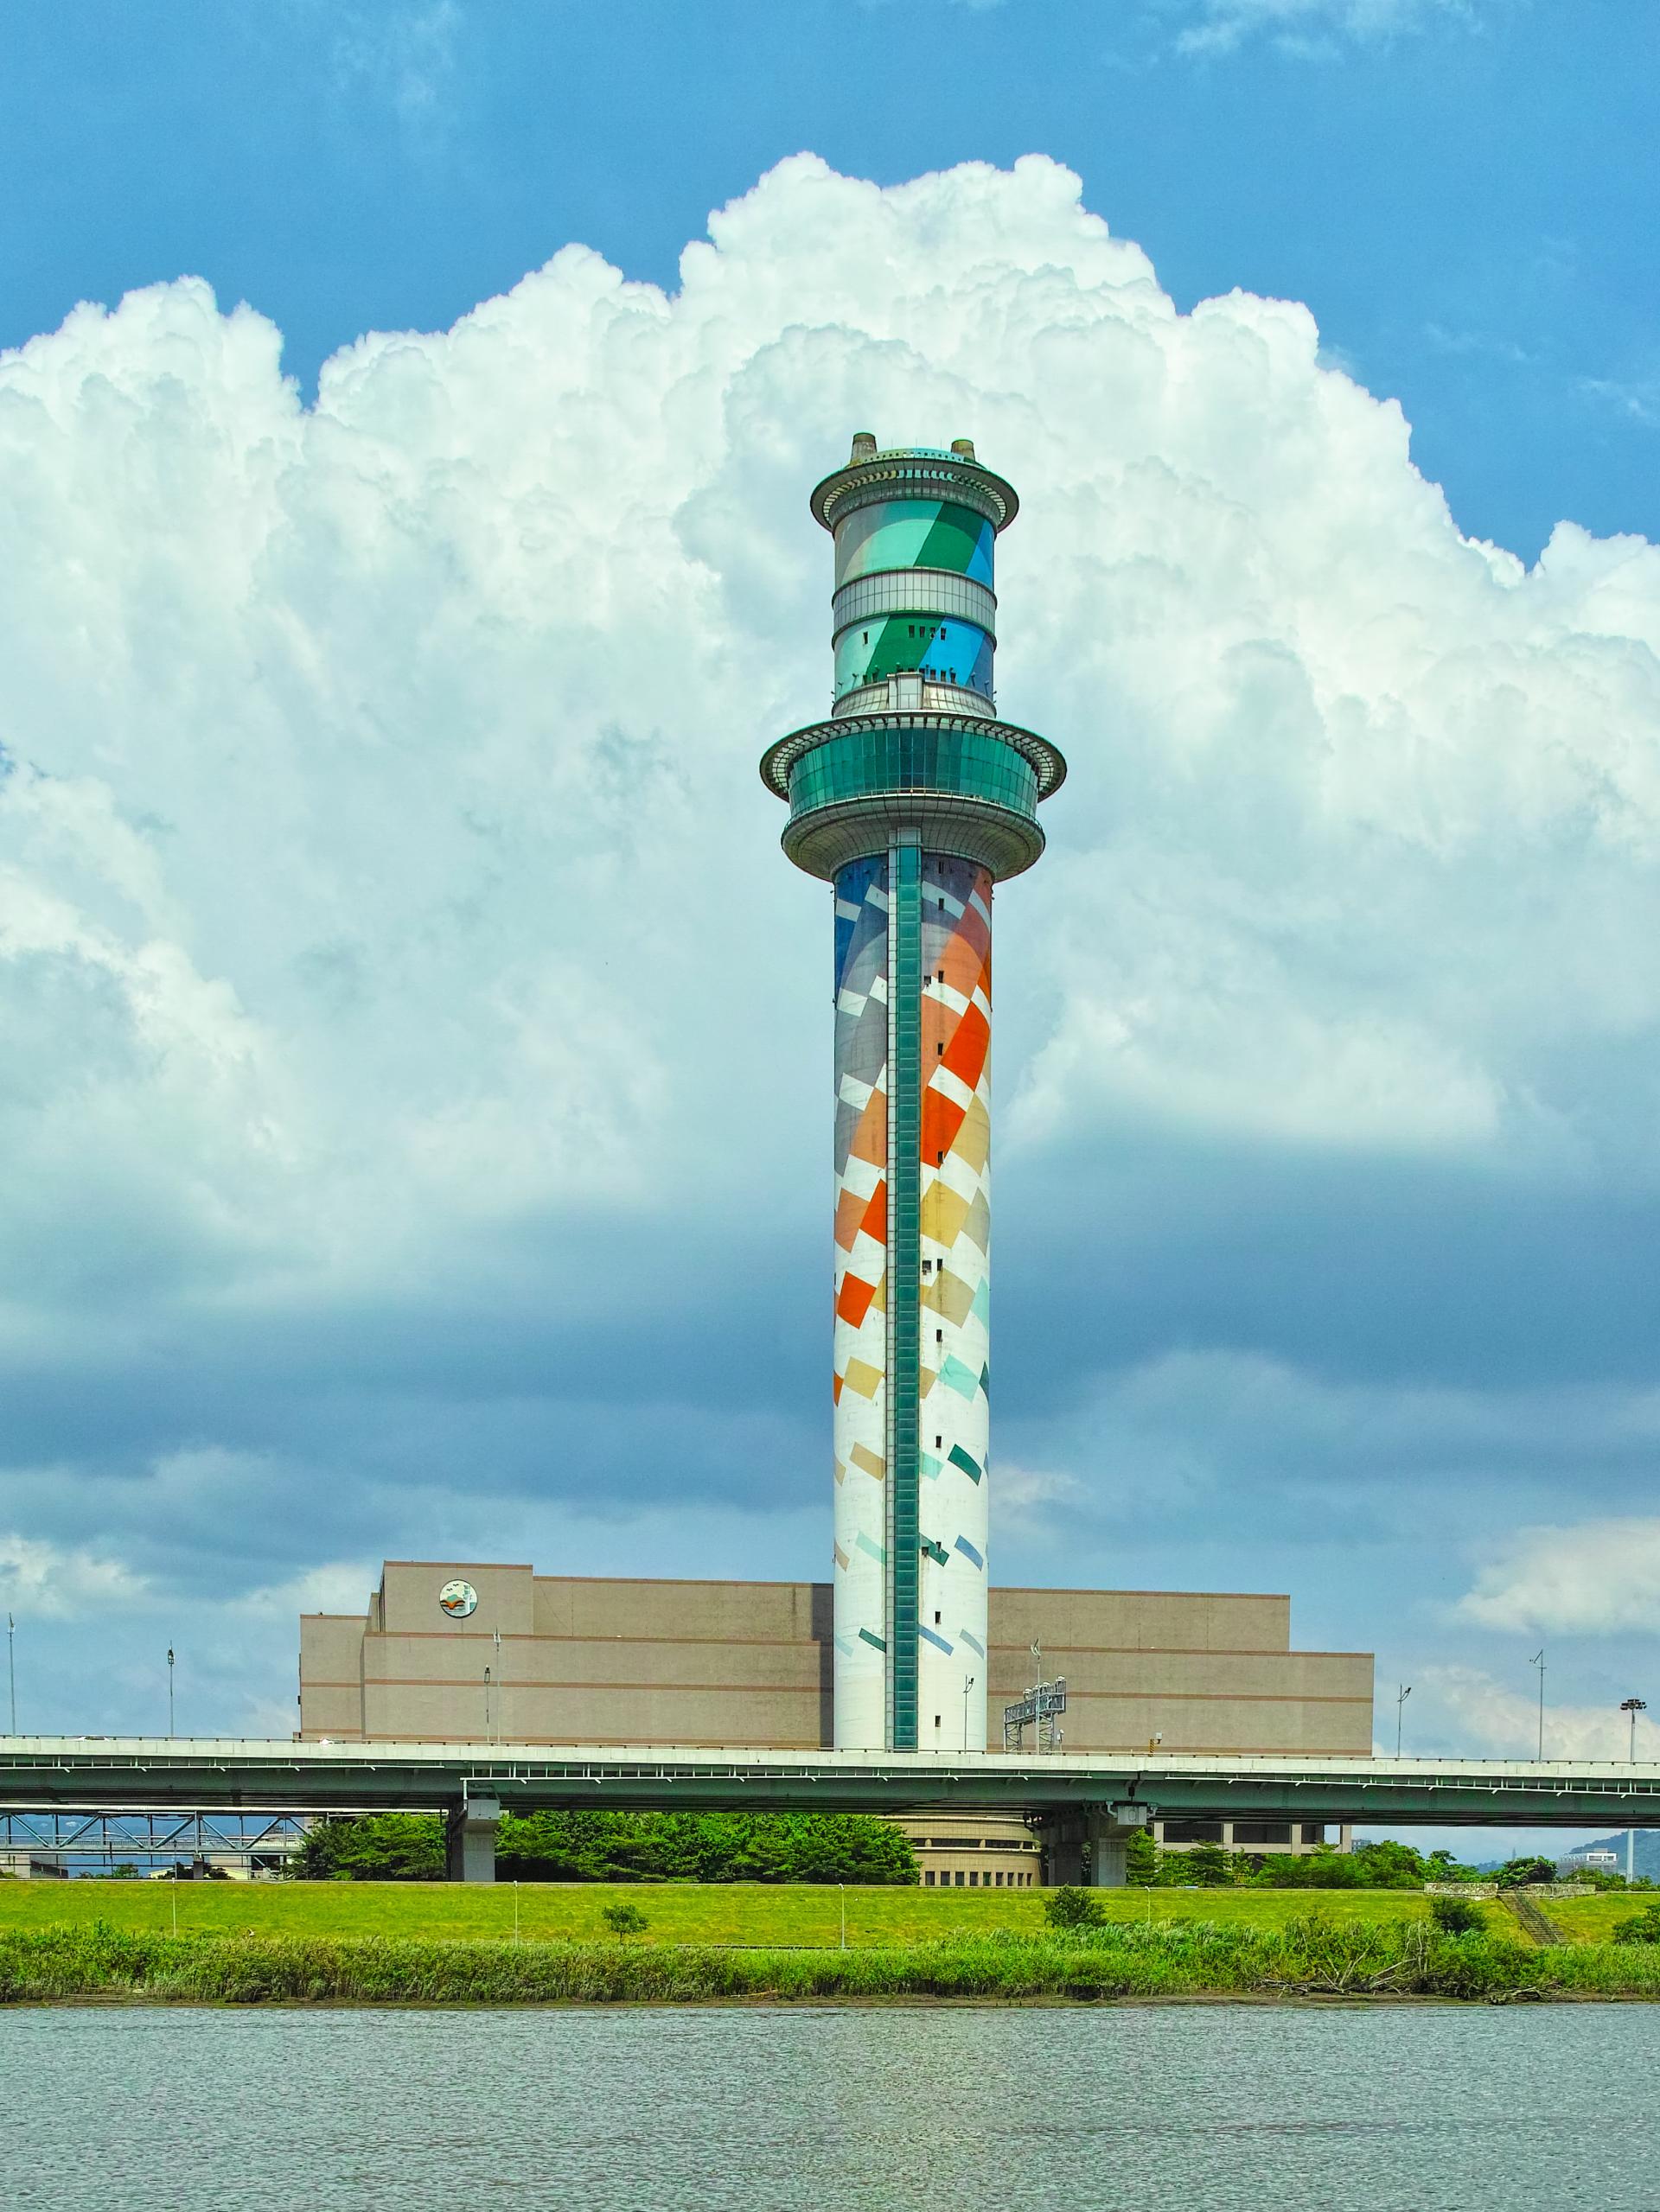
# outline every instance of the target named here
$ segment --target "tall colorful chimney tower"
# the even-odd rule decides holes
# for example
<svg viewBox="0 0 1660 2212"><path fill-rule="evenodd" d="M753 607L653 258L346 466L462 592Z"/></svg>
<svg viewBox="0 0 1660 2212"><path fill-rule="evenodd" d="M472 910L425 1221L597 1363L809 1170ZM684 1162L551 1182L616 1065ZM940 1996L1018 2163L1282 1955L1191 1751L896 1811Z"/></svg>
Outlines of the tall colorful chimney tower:
<svg viewBox="0 0 1660 2212"><path fill-rule="evenodd" d="M781 739L763 757L763 781L790 806L782 849L798 867L833 884L835 923L834 1731L838 1748L957 1750L986 1746L989 1391L991 923L993 884L1032 865L1045 845L1036 808L1063 780L1063 755L1044 739L997 717L993 695L995 538L1018 510L1013 488L977 462L972 443L882 451L861 432L847 464L818 484L810 509L834 540L832 717Z"/></svg>

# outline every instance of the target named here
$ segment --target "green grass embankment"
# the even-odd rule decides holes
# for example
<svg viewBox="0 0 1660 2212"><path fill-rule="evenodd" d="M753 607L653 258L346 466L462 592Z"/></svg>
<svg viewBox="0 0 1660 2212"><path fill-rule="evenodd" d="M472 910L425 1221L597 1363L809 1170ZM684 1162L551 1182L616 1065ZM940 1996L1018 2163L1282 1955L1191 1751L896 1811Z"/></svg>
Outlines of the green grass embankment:
<svg viewBox="0 0 1660 2212"><path fill-rule="evenodd" d="M1065 1935L1031 1936L1005 1930L899 1947L773 1951L619 1941L599 1944L155 1934L124 1932L104 1924L0 1932L0 2003L105 1999L192 2004L513 2005L633 2002L1124 1999L1205 1997L1447 1998L1480 2000L1660 1995L1660 1947L1561 1946L1544 1952L1488 1935L1443 1938L1424 1920L1365 1922L1303 1917L1277 1929L1210 1922L1119 1923Z"/></svg>
<svg viewBox="0 0 1660 2212"><path fill-rule="evenodd" d="M839 1946L844 1893L849 1946L882 1947L1001 1929L1038 1935L1044 1929L1042 1892L750 1884L522 1884L517 1893L519 1931L527 1940L597 1941L607 1939L603 1909L621 1900L647 1916L646 1944ZM185 1883L80 1880L0 1884L0 1930L106 1922L123 1930L163 1932L188 1933L483 1941L511 1939L516 1903L512 1885L342 1883ZM1225 1927L1276 1928L1310 1910L1310 1892L1229 1890L1095 1891L1113 1924L1212 1921ZM1428 1910L1422 1894L1408 1891L1321 1892L1319 1910L1334 1922L1422 1919Z"/></svg>

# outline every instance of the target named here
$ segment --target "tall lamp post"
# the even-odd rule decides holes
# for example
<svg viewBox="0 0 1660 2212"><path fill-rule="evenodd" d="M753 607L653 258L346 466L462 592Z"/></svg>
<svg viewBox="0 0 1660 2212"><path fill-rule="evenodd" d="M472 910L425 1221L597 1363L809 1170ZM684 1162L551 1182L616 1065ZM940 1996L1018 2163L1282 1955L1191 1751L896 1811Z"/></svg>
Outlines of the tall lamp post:
<svg viewBox="0 0 1660 2212"><path fill-rule="evenodd" d="M1397 1759L1401 1756L1403 1712L1404 1704L1412 1693L1412 1686L1403 1685L1398 1687L1396 1701L1397 1710L1397 1734L1396 1754Z"/></svg>
<svg viewBox="0 0 1660 2212"><path fill-rule="evenodd" d="M1629 1755L1631 1763L1635 1764L1635 1734L1638 1715L1647 1710L1646 1701L1632 1695L1622 1702L1619 1709L1629 1717ZM1629 1884L1635 1877L1635 1827L1627 1830L1626 1876Z"/></svg>
<svg viewBox="0 0 1660 2212"><path fill-rule="evenodd" d="M8 1648L10 1719L10 1732L15 1737L17 1731L15 1667L15 1619L9 1610L8 1616Z"/></svg>
<svg viewBox="0 0 1660 2212"><path fill-rule="evenodd" d="M1543 1748L1545 1685L1545 1650L1542 1646L1529 1662L1538 1669L1538 1712L1537 1757L1542 1762Z"/></svg>
<svg viewBox="0 0 1660 2212"><path fill-rule="evenodd" d="M963 1693L964 1717L963 1721L963 1748L965 1751L968 1749L968 1705L969 1694L974 1685L975 1678L970 1674L964 1677Z"/></svg>
<svg viewBox="0 0 1660 2212"><path fill-rule="evenodd" d="M175 1673L175 1652L170 1646L167 1652L168 1680L169 1724L168 1733L170 1740L175 1736L175 1705L174 1692Z"/></svg>

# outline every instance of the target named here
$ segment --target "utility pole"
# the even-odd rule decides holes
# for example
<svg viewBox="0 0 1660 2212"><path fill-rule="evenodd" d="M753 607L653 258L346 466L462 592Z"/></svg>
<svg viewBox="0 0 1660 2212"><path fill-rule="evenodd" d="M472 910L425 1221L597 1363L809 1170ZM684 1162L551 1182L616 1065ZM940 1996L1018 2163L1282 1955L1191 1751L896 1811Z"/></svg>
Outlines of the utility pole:
<svg viewBox="0 0 1660 2212"><path fill-rule="evenodd" d="M1542 1646L1529 1662L1538 1668L1538 1712L1537 1757L1541 1762L1543 1757L1544 1710L1545 1691L1545 1649Z"/></svg>
<svg viewBox="0 0 1660 2212"><path fill-rule="evenodd" d="M169 1723L168 1733L170 1740L175 1737L175 1652L170 1646L167 1650Z"/></svg>
<svg viewBox="0 0 1660 2212"><path fill-rule="evenodd" d="M1619 1710L1627 1714L1629 1721L1629 1755L1631 1764L1636 1763L1635 1736L1638 1715L1647 1710L1646 1702L1639 1698L1633 1696L1623 1700ZM1629 1884L1635 1878L1635 1827L1627 1830L1626 1877Z"/></svg>
<svg viewBox="0 0 1660 2212"><path fill-rule="evenodd" d="M1403 1711L1404 1702L1411 1695L1411 1686L1402 1685L1398 1687L1396 1701L1397 1710L1397 1735L1396 1753L1397 1760L1401 1756Z"/></svg>

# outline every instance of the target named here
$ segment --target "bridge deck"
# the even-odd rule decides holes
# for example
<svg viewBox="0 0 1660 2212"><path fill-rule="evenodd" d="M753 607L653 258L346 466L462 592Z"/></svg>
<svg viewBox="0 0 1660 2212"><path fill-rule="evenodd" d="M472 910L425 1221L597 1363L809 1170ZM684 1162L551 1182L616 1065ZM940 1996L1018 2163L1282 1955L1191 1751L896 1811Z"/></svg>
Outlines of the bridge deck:
<svg viewBox="0 0 1660 2212"><path fill-rule="evenodd" d="M251 1807L316 1813L400 1808L454 1810L469 1799L496 1800L508 1811L576 1806L668 1809L705 1807L878 1812L954 1805L1046 1814L1142 1807L1163 1815L1433 1825L1660 1826L1660 1763L1275 1756L1231 1757L810 1751L419 1743L325 1743L266 1740L0 1737L0 1811L51 1807L143 1809Z"/></svg>

